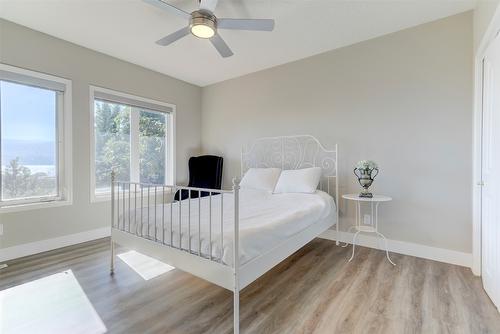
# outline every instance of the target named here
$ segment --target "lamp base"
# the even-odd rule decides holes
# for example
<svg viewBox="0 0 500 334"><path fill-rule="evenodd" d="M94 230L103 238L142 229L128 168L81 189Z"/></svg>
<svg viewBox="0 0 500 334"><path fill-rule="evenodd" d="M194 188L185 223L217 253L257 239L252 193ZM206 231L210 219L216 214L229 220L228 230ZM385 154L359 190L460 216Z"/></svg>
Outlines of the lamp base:
<svg viewBox="0 0 500 334"><path fill-rule="evenodd" d="M361 192L359 195L360 198L373 198L373 194L370 192Z"/></svg>

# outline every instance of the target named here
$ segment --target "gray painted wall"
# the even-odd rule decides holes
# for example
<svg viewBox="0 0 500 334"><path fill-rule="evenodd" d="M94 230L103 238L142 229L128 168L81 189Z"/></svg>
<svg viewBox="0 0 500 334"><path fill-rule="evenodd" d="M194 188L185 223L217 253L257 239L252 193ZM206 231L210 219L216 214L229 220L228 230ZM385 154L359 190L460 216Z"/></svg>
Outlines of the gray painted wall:
<svg viewBox="0 0 500 334"><path fill-rule="evenodd" d="M381 171L374 184L373 191L394 197L394 201L380 206L380 228L388 238L471 253L471 196L473 45L472 11L447 18L305 59L206 87L202 92L202 147L204 152L224 154L225 160L225 186L230 187L230 178L239 174L239 154L241 146L258 137L300 134L313 134L328 148L338 142L340 153L340 193L359 192L359 187L351 169L359 159L373 159L379 163ZM341 200L340 205L344 229L353 222L354 212Z"/></svg>
<svg viewBox="0 0 500 334"><path fill-rule="evenodd" d="M9 213L0 213L0 222L4 224L4 236L0 243L1 248L72 234L107 226L109 225L109 202L90 204L90 179L89 161L90 157L89 100L89 84L176 104L177 108L177 158L176 169L178 182L185 182L187 178L187 160L189 156L200 153L201 111L201 88L117 59L70 43L7 21L0 19L0 62L7 64L71 79L73 84L73 205L55 208Z"/></svg>

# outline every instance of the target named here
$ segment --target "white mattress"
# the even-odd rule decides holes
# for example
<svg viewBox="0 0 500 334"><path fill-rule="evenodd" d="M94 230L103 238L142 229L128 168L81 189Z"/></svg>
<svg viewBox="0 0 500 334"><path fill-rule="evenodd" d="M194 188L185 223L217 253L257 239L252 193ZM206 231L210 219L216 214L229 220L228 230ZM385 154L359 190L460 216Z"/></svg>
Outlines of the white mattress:
<svg viewBox="0 0 500 334"><path fill-rule="evenodd" d="M321 191L311 194L290 193L282 194L273 194L264 191L247 189L240 189L240 264L244 264L260 255L265 253L281 242L314 224L329 218L334 225L336 208L333 198L326 193ZM211 230L208 216L210 198L192 199L190 204L188 199L181 201L181 226L179 226L179 202L162 205L152 206L135 210L133 203L131 210L127 206L124 215L120 207L120 227L125 223L125 230L140 234L142 229L142 235L168 244L172 241L173 246L178 248L181 242L182 249L197 253L201 242L201 253L208 258L210 254L210 238L212 258L220 260L221 252L221 195L212 195L212 215ZM222 262L231 265L233 261L233 249L234 203L232 194L224 194L223 201L223 243ZM199 221L199 202L201 206L201 218ZM172 210L172 230L169 224ZM197 232L199 223L201 232ZM189 216L192 223L188 224Z"/></svg>

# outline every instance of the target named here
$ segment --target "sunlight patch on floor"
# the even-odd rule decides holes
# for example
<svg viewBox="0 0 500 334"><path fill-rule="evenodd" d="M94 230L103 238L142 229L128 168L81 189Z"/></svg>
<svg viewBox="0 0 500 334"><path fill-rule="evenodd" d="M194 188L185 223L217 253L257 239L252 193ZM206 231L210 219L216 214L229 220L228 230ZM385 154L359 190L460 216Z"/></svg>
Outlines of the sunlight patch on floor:
<svg viewBox="0 0 500 334"><path fill-rule="evenodd" d="M165 273L176 268L155 259L142 254L135 251L129 251L124 253L118 254L117 256L145 280L149 280Z"/></svg>
<svg viewBox="0 0 500 334"><path fill-rule="evenodd" d="M0 292L0 333L5 334L37 334L82 333L94 334L105 333L107 329L85 294L71 270L62 272L4 290Z"/></svg>

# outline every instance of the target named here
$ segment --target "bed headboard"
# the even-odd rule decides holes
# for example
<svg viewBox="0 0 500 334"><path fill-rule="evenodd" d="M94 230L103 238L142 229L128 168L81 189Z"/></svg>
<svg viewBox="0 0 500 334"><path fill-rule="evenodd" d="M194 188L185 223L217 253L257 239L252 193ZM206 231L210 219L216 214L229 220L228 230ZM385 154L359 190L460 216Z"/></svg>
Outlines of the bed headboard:
<svg viewBox="0 0 500 334"><path fill-rule="evenodd" d="M293 169L299 169L311 167L322 167L322 177L320 183L319 188L333 196L337 201L338 191L338 173L337 169L338 161L338 149L336 144L334 150L326 150L314 136L308 135L299 135L297 136L265 137L255 140L247 149L243 149L241 155L241 172L242 176L249 168L267 168L274 167L286 170Z"/></svg>

